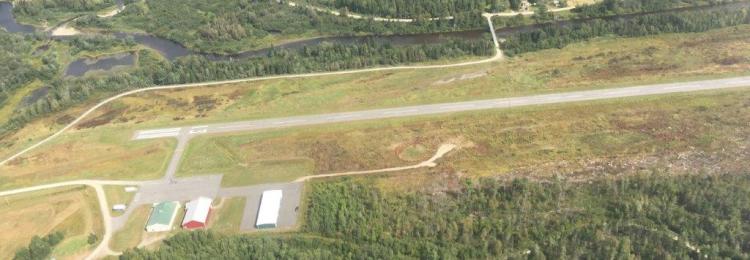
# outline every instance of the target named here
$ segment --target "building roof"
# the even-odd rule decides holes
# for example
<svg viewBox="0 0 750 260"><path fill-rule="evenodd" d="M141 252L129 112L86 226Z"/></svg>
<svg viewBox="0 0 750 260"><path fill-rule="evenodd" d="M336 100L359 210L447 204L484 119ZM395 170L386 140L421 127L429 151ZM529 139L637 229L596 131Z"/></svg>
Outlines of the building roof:
<svg viewBox="0 0 750 260"><path fill-rule="evenodd" d="M199 198L191 201L186 204L187 211L184 220L183 218L182 226L192 221L196 221L202 223L206 223L213 199L206 197L199 197Z"/></svg>
<svg viewBox="0 0 750 260"><path fill-rule="evenodd" d="M148 221L147 226L158 225L156 224L166 225L170 225L173 217L177 208L179 204L178 202L162 202L154 205Z"/></svg>
<svg viewBox="0 0 750 260"><path fill-rule="evenodd" d="M275 225L277 221L282 197L282 190L269 190L263 192L256 222L256 226L271 225Z"/></svg>

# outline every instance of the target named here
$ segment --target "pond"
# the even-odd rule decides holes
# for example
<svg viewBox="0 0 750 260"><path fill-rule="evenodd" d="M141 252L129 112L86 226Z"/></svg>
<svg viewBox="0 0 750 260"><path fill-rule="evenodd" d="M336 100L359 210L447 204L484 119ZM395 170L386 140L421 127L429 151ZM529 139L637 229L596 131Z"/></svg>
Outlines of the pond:
<svg viewBox="0 0 750 260"><path fill-rule="evenodd" d="M74 61L68 65L65 71L65 76L72 76L77 77L84 76L86 73L94 71L109 71L118 68L129 67L135 65L135 55L131 53L120 53L122 54L111 55L92 59L86 58L82 58Z"/></svg>

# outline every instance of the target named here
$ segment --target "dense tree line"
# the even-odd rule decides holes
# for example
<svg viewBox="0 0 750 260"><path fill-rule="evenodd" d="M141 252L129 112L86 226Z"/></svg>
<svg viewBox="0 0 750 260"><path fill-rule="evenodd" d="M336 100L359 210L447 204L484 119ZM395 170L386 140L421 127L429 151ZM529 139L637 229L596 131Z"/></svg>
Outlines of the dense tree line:
<svg viewBox="0 0 750 260"><path fill-rule="evenodd" d="M398 18L410 18L447 17L459 13L478 13L486 11L501 11L506 9L514 1L504 0L308 0L312 5L325 6L334 9L351 11L356 13L376 16Z"/></svg>
<svg viewBox="0 0 750 260"><path fill-rule="evenodd" d="M44 237L34 236L28 246L24 248L19 249L16 253L13 259L16 260L34 260L47 259L52 252L53 248L63 240L64 234L60 232L54 232Z"/></svg>
<svg viewBox="0 0 750 260"><path fill-rule="evenodd" d="M707 1L703 0L603 0L600 2L595 4L579 6L573 9L573 12L578 14L578 16L583 18L590 17L598 17L611 15L659 11L688 6L704 5ZM741 0L715 0L713 1L708 1L709 4L719 4L743 1Z"/></svg>
<svg viewBox="0 0 750 260"><path fill-rule="evenodd" d="M356 44L326 44L295 50L275 50L263 57L231 61L212 61L202 56L188 56L172 62L164 60L152 51L139 51L138 67L128 72L104 77L82 78L60 78L50 81L47 86L50 90L46 97L27 107L17 110L13 117L0 129L0 135L11 132L18 129L37 116L60 110L83 101L95 93L116 92L156 85L162 85L242 78L259 76L363 68L376 66L393 65L469 56L489 56L493 54L494 48L489 37L478 41L453 40L438 44L395 46L370 40ZM81 43L82 40L71 40L72 46L96 44L101 40L86 44Z"/></svg>
<svg viewBox="0 0 750 260"><path fill-rule="evenodd" d="M479 12L462 12L454 15L456 19L436 21L419 20L412 23L381 22L364 19L351 19L309 9L301 6L293 7L273 1L264 1L242 0L217 2L198 0L156 0L131 4L120 14L115 17L104 19L92 15L76 20L77 25L81 27L94 27L103 29L124 28L136 28L180 43L192 49L203 52L224 53L233 53L261 47L267 47L279 38L296 38L323 35L341 35L370 34L379 35L449 31L484 27L485 23Z"/></svg>
<svg viewBox="0 0 750 260"><path fill-rule="evenodd" d="M46 12L54 12L52 11L67 12L94 11L111 6L115 4L115 0L23 0L21 1L14 1L14 7L13 11L17 15L36 16L44 14Z"/></svg>
<svg viewBox="0 0 750 260"><path fill-rule="evenodd" d="M750 256L750 175L693 176L671 177L654 174L613 180L603 178L581 183L568 183L557 180L534 182L525 180L503 181L483 179L473 183L467 180L459 190L443 192L382 192L372 180L362 179L312 183L307 201L308 209L302 229L296 235L224 236L200 232L184 233L166 241L165 245L154 251L138 249L126 252L120 259L198 259L209 257L247 259L366 259L400 259L409 258L432 259L495 259L518 258L545 259L685 259L702 257L744 259Z"/></svg>
<svg viewBox="0 0 750 260"><path fill-rule="evenodd" d="M132 249L125 252L120 259L224 259L394 259L394 255L390 254L380 245L360 245L339 240L333 240L311 236L305 237L253 236L228 236L202 231L180 233L164 242L165 246L161 250L155 251L149 251L141 249Z"/></svg>
<svg viewBox="0 0 750 260"><path fill-rule="evenodd" d="M730 26L750 23L750 15L748 15L748 8L721 8L712 10L687 11L667 13L660 13L636 16L626 18L604 19L596 19L588 21L571 23L565 26L553 25L547 25L535 30L518 33L507 38L507 41L502 44L505 53L512 56L517 54L551 48L561 48L571 43L587 40L596 37L611 35L631 37L650 35L664 33L699 32Z"/></svg>

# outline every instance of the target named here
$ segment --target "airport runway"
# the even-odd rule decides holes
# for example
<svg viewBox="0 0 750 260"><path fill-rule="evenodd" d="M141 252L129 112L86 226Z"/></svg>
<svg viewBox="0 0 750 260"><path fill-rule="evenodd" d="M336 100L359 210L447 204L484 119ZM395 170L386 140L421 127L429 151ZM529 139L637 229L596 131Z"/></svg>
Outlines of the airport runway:
<svg viewBox="0 0 750 260"><path fill-rule="evenodd" d="M559 93L509 98L483 100L402 107L337 113L286 117L227 123L202 125L179 128L171 128L137 131L133 138L137 140L170 137L176 137L183 142L196 135L209 134L216 134L278 128L368 120L416 116L493 109L549 104L585 101L665 94L709 90L733 88L750 86L750 77L737 77L723 79L652 85Z"/></svg>

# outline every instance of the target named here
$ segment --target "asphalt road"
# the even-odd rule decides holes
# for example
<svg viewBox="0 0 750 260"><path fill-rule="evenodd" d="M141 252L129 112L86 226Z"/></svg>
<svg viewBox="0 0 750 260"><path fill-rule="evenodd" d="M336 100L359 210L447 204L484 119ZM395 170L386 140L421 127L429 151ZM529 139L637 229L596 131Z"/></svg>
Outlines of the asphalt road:
<svg viewBox="0 0 750 260"><path fill-rule="evenodd" d="M358 121L439 114L448 113L538 105L596 100L664 94L709 90L733 88L750 86L750 77L737 77L724 79L676 83L582 91L508 98L412 106L372 110L288 117L205 125L177 128L146 130L136 132L133 138L137 140L170 137L177 137L181 143L193 136L205 134L217 134L267 129Z"/></svg>

